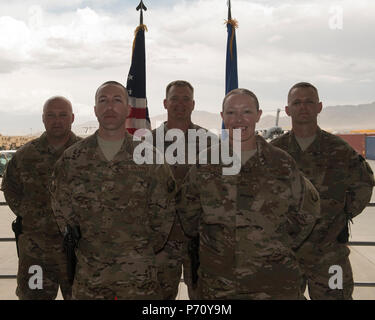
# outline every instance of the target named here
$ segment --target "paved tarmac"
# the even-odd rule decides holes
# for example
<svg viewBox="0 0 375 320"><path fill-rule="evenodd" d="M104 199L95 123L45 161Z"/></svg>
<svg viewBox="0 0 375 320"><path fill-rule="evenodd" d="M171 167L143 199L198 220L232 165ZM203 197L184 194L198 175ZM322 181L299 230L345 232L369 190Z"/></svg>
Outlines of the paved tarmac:
<svg viewBox="0 0 375 320"><path fill-rule="evenodd" d="M350 246L351 252L350 256L354 277L354 281L363 283L368 282L375 283L375 246ZM367 207L362 214L354 219L354 223L351 227L352 236L350 241L370 241L375 242L375 207ZM15 242L0 242L0 275L15 275L17 271L17 265L18 261L16 251ZM8 207L0 206L0 238L13 238L14 236L10 226L15 217ZM0 300L14 300L18 298L15 294L16 284L16 280L6 280L0 279ZM375 287L355 287L353 298L356 300L375 300ZM177 299L184 300L188 300L187 290L185 285L181 282L179 293ZM370 160L369 163L375 173L375 161ZM0 202L5 201L2 192L0 192ZM371 202L375 203L375 193L373 192ZM60 291L57 299L62 299Z"/></svg>

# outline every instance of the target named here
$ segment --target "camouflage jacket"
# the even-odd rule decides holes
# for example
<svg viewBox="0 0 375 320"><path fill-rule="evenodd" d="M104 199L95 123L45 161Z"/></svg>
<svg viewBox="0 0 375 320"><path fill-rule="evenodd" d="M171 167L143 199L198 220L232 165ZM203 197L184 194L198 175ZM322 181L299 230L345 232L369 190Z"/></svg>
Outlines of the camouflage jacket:
<svg viewBox="0 0 375 320"><path fill-rule="evenodd" d="M191 166L188 162L188 158L189 144L188 136L186 133L184 136L185 163L183 164L175 163L177 164L170 165L171 170L176 183L176 201L179 201L181 198L180 194L182 185L188 171ZM152 130L153 139L154 147L158 149L160 153L164 153L169 149L167 148L176 142L172 141L166 141L165 135L168 129L165 121L161 126L156 129ZM183 240L185 239L180 230L180 226L175 226L172 230L170 237L171 240ZM194 141L189 143L196 143L194 151L197 159L200 151L199 148L199 141ZM195 124L191 123L189 129L199 130L201 129L207 132L208 130ZM158 135L156 130L161 130L164 135ZM211 140L208 140L207 144L205 148L209 147L211 144ZM180 211L176 210L177 217L179 217L179 212ZM176 222L181 223L180 219Z"/></svg>
<svg viewBox="0 0 375 320"><path fill-rule="evenodd" d="M285 134L270 143L288 152L295 160L298 167L302 172L313 184L319 193L321 200L321 220L319 228L316 231L313 238L324 243L336 242L337 237L344 228L346 224L346 220L360 214L370 200L374 183L374 179L372 171L367 162L344 141L340 138L336 136L318 128L316 139L312 143L305 151L302 151L294 135L293 131Z"/></svg>
<svg viewBox="0 0 375 320"><path fill-rule="evenodd" d="M80 227L81 237L76 250L77 262L76 274L73 286L73 292L85 292L84 298L88 298L127 299L144 296L155 291L156 273L154 260L155 252L161 249L166 241L174 219L174 200L175 185L167 165L136 165L133 160L135 144L128 133L120 150L112 161L107 161L98 145L97 132L66 151L56 165L53 181L51 187L52 203L56 220L62 233L67 225Z"/></svg>
<svg viewBox="0 0 375 320"><path fill-rule="evenodd" d="M191 165L188 162L188 157L189 143L188 136L189 135L185 134L185 145L184 143L185 151L185 164L178 164L170 165L171 169L177 185L177 191L180 191L184 179ZM167 132L166 122L164 122L159 128L152 130L154 145L155 148L158 148L158 146L162 146L165 150L157 149L161 152L165 153L169 146L171 146L175 141L165 141L165 135ZM191 123L189 129L199 130L201 129L207 132L208 130L195 124ZM194 141L190 143L196 143L195 153L198 159L199 151L200 153L199 146L199 142ZM163 136L157 136L156 131L159 130L163 130ZM210 146L210 139L205 147L204 149ZM159 139L163 137L164 141Z"/></svg>
<svg viewBox="0 0 375 320"><path fill-rule="evenodd" d="M183 204L180 209L184 211L184 219L191 235L200 234L200 250L199 285L202 299L224 298L239 299L263 299L272 298L285 299L289 298L296 299L300 297L300 287L301 275L294 251L309 235L319 214L319 196L311 183L300 174L293 159L285 152L268 144L263 138L256 136L257 153L243 165L239 174L231 176L222 176L222 165L198 165L189 171L187 181L183 188Z"/></svg>
<svg viewBox="0 0 375 320"><path fill-rule="evenodd" d="M16 215L22 217L22 229L23 233L27 233L42 239L46 235L52 236L58 234L58 230L51 207L50 195L48 187L55 163L62 154L64 150L81 139L72 133L68 141L64 147L58 150L49 145L46 133L43 133L40 137L26 144L18 150L8 164L7 168L2 181L2 190L10 208Z"/></svg>

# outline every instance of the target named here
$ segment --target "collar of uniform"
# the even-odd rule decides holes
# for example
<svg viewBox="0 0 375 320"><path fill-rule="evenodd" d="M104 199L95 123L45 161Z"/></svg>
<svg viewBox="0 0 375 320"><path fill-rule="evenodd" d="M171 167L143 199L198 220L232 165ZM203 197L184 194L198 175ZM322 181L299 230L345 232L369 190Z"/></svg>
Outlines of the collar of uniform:
<svg viewBox="0 0 375 320"><path fill-rule="evenodd" d="M76 135L72 132L70 133L68 141L65 143L64 147L58 150L57 150L52 146L49 143L47 137L47 133L45 132L43 132L39 139L41 148L45 151L47 151L51 153L55 153L59 151L61 151L61 153L68 147L75 143L78 139Z"/></svg>
<svg viewBox="0 0 375 320"><path fill-rule="evenodd" d="M100 150L100 148L98 144L97 137L99 130L96 130L96 132L87 138L89 149L88 157L92 159L103 160L105 159ZM133 153L134 149L132 135L130 135L126 130L125 134L124 141L118 153L112 161L116 161L118 154L124 155L126 159L133 159ZM123 155L122 158L123 160Z"/></svg>
<svg viewBox="0 0 375 320"><path fill-rule="evenodd" d="M202 128L202 127L199 126L191 122L190 122L188 130L191 129L193 129L198 130ZM160 125L163 126L164 130L164 137L165 135L169 129L167 125L167 120ZM189 143L188 136L188 134L184 133L185 143ZM190 143L196 143L196 141L194 141ZM170 143L172 143L171 141Z"/></svg>
<svg viewBox="0 0 375 320"><path fill-rule="evenodd" d="M43 133L39 138L41 148L43 148L43 150L50 151L54 148L52 148L50 147L47 139L47 134L48 133L44 132Z"/></svg>
<svg viewBox="0 0 375 320"><path fill-rule="evenodd" d="M258 135L256 135L255 134L257 151L259 162L261 165L265 165L267 161L267 158L270 152L269 144L267 142L264 138Z"/></svg>
<svg viewBox="0 0 375 320"><path fill-rule="evenodd" d="M73 144L79 140L81 138L79 138L72 132L71 131L67 144L69 146Z"/></svg>
<svg viewBox="0 0 375 320"><path fill-rule="evenodd" d="M198 130L200 127L197 125L191 122L190 123L188 129L194 129ZM162 125L164 128L164 132L167 132L169 129L167 125L167 121L164 121Z"/></svg>
<svg viewBox="0 0 375 320"><path fill-rule="evenodd" d="M308 149L311 147L311 150L317 152L321 152L321 144L323 133L320 127L318 125L316 133L316 137L314 141L311 144Z"/></svg>
<svg viewBox="0 0 375 320"><path fill-rule="evenodd" d="M127 130L125 133L125 138L120 150L120 152L125 152L125 154L130 158L128 159L133 159L133 155L135 146L134 145L133 137Z"/></svg>
<svg viewBox="0 0 375 320"><path fill-rule="evenodd" d="M80 138L77 136L72 132L70 132L69 138L65 145L64 144L64 148L62 148L63 151L74 144L74 143L78 142L81 138Z"/></svg>
<svg viewBox="0 0 375 320"><path fill-rule="evenodd" d="M262 166L266 165L268 156L270 152L269 153L269 148L268 144L264 138L258 135L255 135L256 143L256 149L257 153L252 157L243 165L242 166L241 170L245 170L259 165Z"/></svg>
<svg viewBox="0 0 375 320"><path fill-rule="evenodd" d="M295 135L293 131L290 131L289 134L288 141L288 146L289 150L288 152L292 153L290 154L298 153L302 152L302 151L295 137Z"/></svg>
<svg viewBox="0 0 375 320"><path fill-rule="evenodd" d="M306 152L313 152L317 153L321 152L321 148L322 132L321 128L318 125L316 133L316 137L315 139L305 151ZM289 141L290 151L291 153L296 152L302 152L302 151L298 143L294 133L293 130L290 132Z"/></svg>

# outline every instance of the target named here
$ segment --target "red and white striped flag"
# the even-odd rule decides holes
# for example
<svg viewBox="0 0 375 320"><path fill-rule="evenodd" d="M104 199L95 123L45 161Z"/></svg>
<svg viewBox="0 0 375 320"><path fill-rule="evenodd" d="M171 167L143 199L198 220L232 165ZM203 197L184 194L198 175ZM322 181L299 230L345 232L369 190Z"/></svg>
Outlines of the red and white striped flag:
<svg viewBox="0 0 375 320"><path fill-rule="evenodd" d="M135 38L133 44L132 60L127 82L127 87L131 109L129 116L126 120L125 125L129 133L132 134L137 130L142 128L151 129L151 127L147 105L146 90L146 76L145 41L144 32L148 30L145 24L140 24L135 31Z"/></svg>

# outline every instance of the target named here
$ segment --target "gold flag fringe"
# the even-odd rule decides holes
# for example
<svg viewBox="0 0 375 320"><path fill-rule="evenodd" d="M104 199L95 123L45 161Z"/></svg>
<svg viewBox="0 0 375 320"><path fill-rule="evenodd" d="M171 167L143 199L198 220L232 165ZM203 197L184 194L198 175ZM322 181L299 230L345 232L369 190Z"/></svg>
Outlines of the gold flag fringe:
<svg viewBox="0 0 375 320"><path fill-rule="evenodd" d="M134 52L135 45L137 33L141 30L148 31L147 26L144 24L140 24L142 25L139 25L136 29L134 33L134 38L133 43L132 52Z"/></svg>
<svg viewBox="0 0 375 320"><path fill-rule="evenodd" d="M238 28L238 21L234 19L228 19L230 20L225 20L225 24L228 25L229 23L232 27L233 31L231 35L230 44L230 49L231 59L233 59L233 54L232 50L233 46L233 43L235 32L234 30Z"/></svg>

